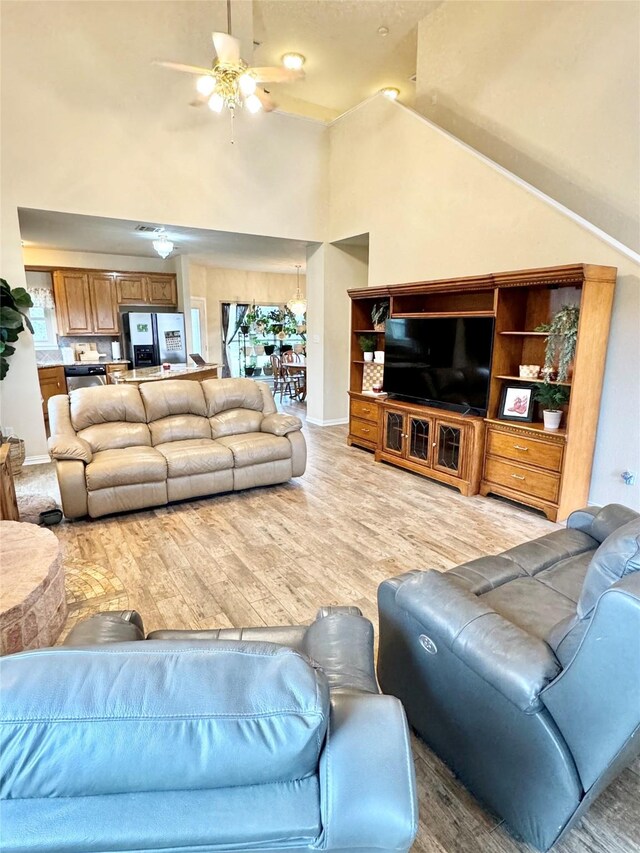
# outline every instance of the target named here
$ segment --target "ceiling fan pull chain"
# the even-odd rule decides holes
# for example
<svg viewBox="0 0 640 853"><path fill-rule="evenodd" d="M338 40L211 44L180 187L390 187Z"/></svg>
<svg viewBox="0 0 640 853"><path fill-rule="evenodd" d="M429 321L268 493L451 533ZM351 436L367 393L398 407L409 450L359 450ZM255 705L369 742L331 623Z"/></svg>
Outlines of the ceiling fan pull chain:
<svg viewBox="0 0 640 853"><path fill-rule="evenodd" d="M229 112L230 110L231 122L231 144L233 145L235 144L234 133L234 127L235 109L231 107L230 106Z"/></svg>
<svg viewBox="0 0 640 853"><path fill-rule="evenodd" d="M227 31L230 36L231 34L231 0L227 0L227 23L228 27Z"/></svg>

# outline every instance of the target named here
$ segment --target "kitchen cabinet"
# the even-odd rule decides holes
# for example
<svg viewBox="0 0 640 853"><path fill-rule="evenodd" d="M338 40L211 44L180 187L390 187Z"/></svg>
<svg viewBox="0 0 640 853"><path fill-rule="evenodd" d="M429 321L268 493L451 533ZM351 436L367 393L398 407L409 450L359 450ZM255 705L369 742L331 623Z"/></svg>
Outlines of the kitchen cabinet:
<svg viewBox="0 0 640 853"><path fill-rule="evenodd" d="M141 305L147 303L147 290L145 276L141 275L127 274L115 274L116 294L116 300L119 305Z"/></svg>
<svg viewBox="0 0 640 853"><path fill-rule="evenodd" d="M66 379L63 366L43 366L38 368L38 374L45 424L48 429L48 400L54 396L67 393Z"/></svg>
<svg viewBox="0 0 640 853"><path fill-rule="evenodd" d="M53 275L53 290L58 334L62 336L80 336L95 335L116 336L120 334L119 306L175 307L177 303L177 291L176 276L167 274L119 273L95 270L54 270Z"/></svg>
<svg viewBox="0 0 640 853"><path fill-rule="evenodd" d="M81 271L58 270L53 272L53 290L58 334L63 336L93 334L93 323L88 271Z"/></svg>
<svg viewBox="0 0 640 853"><path fill-rule="evenodd" d="M147 302L152 305L173 306L177 305L177 288L175 276L157 275L149 275L147 278Z"/></svg>
<svg viewBox="0 0 640 853"><path fill-rule="evenodd" d="M113 276L108 274L93 273L89 274L89 285L92 316L92 328L94 334L109 335L118 335L120 331L119 324L119 315Z"/></svg>

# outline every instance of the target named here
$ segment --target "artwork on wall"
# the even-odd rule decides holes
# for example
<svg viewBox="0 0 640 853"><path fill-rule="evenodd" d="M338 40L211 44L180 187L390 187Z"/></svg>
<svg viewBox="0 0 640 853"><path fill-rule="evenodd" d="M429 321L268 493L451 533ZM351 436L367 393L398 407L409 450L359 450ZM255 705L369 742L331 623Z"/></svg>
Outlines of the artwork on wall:
<svg viewBox="0 0 640 853"><path fill-rule="evenodd" d="M507 420L529 422L533 421L534 395L535 386L509 384L507 383L503 386L498 416L501 420Z"/></svg>

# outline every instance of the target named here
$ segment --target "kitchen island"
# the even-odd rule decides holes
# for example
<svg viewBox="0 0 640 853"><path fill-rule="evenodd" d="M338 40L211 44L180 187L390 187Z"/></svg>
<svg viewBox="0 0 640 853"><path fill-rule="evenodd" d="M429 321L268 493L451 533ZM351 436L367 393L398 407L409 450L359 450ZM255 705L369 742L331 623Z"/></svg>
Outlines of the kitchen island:
<svg viewBox="0 0 640 853"><path fill-rule="evenodd" d="M129 370L112 376L112 382L117 383L125 383L138 385L145 382L173 379L183 379L197 381L201 381L218 377L218 364L208 364L201 366L171 365L170 370L165 370L161 367L156 366Z"/></svg>

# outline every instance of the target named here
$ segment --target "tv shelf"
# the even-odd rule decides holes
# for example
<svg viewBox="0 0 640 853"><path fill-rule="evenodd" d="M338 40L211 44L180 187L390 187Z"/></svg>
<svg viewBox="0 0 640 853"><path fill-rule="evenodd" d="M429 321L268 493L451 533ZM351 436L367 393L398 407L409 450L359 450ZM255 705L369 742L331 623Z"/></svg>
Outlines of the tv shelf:
<svg viewBox="0 0 640 853"><path fill-rule="evenodd" d="M495 379L506 380L516 382L539 384L543 384L546 380L543 378L531 378L521 377L518 375L496 375ZM572 383L568 381L561 381L549 380L549 384L570 387Z"/></svg>
<svg viewBox="0 0 640 853"><path fill-rule="evenodd" d="M464 493L498 494L543 511L551 520L564 519L571 511L587 504L616 274L615 267L577 264L516 271L463 278L351 290L351 343L349 444L376 451L377 458L458 487ZM372 329L371 308L383 299L389 300L391 318L496 317L487 416L483 419L361 394L364 364L357 339L359 334L377 334L378 347L384 350L384 333ZM580 321L571 381L553 383L571 390L561 430L545 431L539 411L533 423L502 420L498 417L502 392L506 382L538 384L544 380L519 377L519 364L544 365L548 332L534 331L538 325L549 322L565 303L580 306ZM447 450L440 454L440 425ZM397 444L388 444L391 429ZM446 466L454 463L460 467L455 470Z"/></svg>

